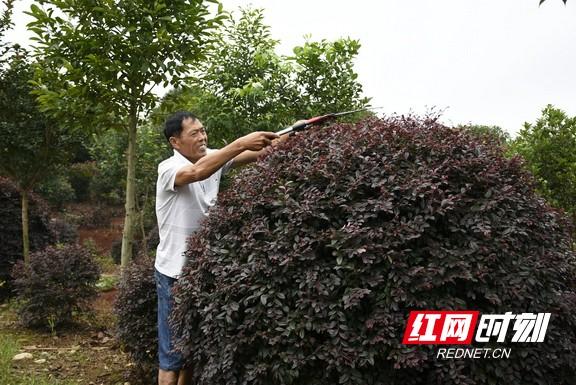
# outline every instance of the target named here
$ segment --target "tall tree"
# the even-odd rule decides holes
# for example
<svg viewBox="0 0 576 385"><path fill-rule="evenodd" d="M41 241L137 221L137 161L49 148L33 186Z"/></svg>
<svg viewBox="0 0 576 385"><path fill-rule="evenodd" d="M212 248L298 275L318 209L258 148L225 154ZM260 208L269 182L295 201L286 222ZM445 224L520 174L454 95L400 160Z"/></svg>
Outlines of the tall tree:
<svg viewBox="0 0 576 385"><path fill-rule="evenodd" d="M296 82L300 96L299 101L299 110L307 115L314 115L321 114L326 111L335 112L363 108L370 100L362 97L362 87L358 80L358 76L354 70L354 60L358 53L361 46L359 41L348 38L331 41L323 40L319 42L306 41L304 45L294 48L294 55L291 59L296 63Z"/></svg>
<svg viewBox="0 0 576 385"><path fill-rule="evenodd" d="M360 47L359 42L351 39L341 39L334 42L308 42L294 49L294 55L290 57L279 56L275 51L278 42L271 37L270 28L264 22L262 9L241 9L239 17L229 18L217 36L217 41L207 58L187 83L187 88L175 90L166 95L160 108L151 115L156 125L161 123L166 114L178 109L191 109L203 117L203 122L208 128L211 145L217 147L239 136L255 130L274 130L300 119L316 114L346 110L366 106L369 100L361 96L362 88L353 67L353 61Z"/></svg>
<svg viewBox="0 0 576 385"><path fill-rule="evenodd" d="M239 18L229 17L217 37L217 42L210 53L210 58L204 62L196 78L192 79L189 83L194 89L188 93L192 98L200 96L201 100L200 110L207 110L211 113L205 122L214 135L230 141L236 137L258 129L272 130L289 121L294 113L293 109L298 96L291 78L293 67L274 52L278 42L271 37L270 27L264 24L262 9L241 9ZM212 105L221 106L219 112L210 111Z"/></svg>
<svg viewBox="0 0 576 385"><path fill-rule="evenodd" d="M576 117L570 117L563 111L549 105L542 111L542 115L535 124L526 123L513 143L511 150L525 158L527 165L537 178L540 192L554 205L563 209L571 214L576 224Z"/></svg>
<svg viewBox="0 0 576 385"><path fill-rule="evenodd" d="M29 83L33 76L33 69L27 58L29 53L19 47L12 47L10 54L0 71L0 174L8 177L16 183L21 195L22 213L21 217L22 223L23 255L26 264L28 261L30 248L29 235L28 207L29 195L36 185L51 175L62 164L67 160L72 150L73 138L50 118L41 113L35 97L31 94L32 88Z"/></svg>
<svg viewBox="0 0 576 385"><path fill-rule="evenodd" d="M0 38L2 38L4 34L12 24L11 19L14 3L15 0L2 0L1 4L2 4L4 9L1 10L0 15Z"/></svg>
<svg viewBox="0 0 576 385"><path fill-rule="evenodd" d="M136 214L135 189L136 149L138 127L142 119L156 103L157 97L153 91L156 86L178 85L191 69L192 65L204 56L204 51L211 40L210 34L222 20L221 5L216 13L211 13L210 4L217 5L217 0L156 0L39 0L40 7L33 4L29 13L35 20L29 24L30 30L36 33L36 51L47 63L36 72L39 98L45 110L69 125L78 129L125 129L128 135L125 211L121 264L124 268L131 258Z"/></svg>

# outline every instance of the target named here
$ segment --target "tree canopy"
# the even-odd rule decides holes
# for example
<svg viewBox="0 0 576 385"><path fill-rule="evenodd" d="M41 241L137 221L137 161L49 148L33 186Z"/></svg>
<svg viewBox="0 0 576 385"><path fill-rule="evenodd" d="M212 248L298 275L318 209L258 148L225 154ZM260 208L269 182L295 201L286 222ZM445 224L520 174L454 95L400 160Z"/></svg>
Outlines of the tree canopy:
<svg viewBox="0 0 576 385"><path fill-rule="evenodd" d="M269 27L263 21L263 10L246 8L241 10L240 16L227 19L217 36L213 48L193 76L187 82L187 87L175 90L166 95L160 107L151 116L156 126L162 123L166 115L180 109L193 110L208 128L211 145L217 147L253 130L276 130L297 120L328 112L365 107L370 100L362 96L362 88L353 67L353 61L360 49L360 42L347 38L331 42L325 40L318 42L308 40L301 46L295 47L292 56L286 57L276 53L277 41L272 38Z"/></svg>
<svg viewBox="0 0 576 385"><path fill-rule="evenodd" d="M535 124L526 123L516 139L512 145L512 151L523 156L529 168L537 178L540 192L555 206L562 208L576 217L576 117L570 117L563 111L550 105L542 110L542 115Z"/></svg>
<svg viewBox="0 0 576 385"><path fill-rule="evenodd" d="M74 148L76 141L72 135L54 120L42 113L35 98L31 93L33 89L30 83L34 73L33 66L29 59L29 53L20 47L7 45L0 72L0 175L6 176L16 183L21 194L22 212L23 255L26 261L29 254L28 194L41 182L52 176L57 169L68 160Z"/></svg>
<svg viewBox="0 0 576 385"><path fill-rule="evenodd" d="M122 265L126 266L131 257L135 215L135 183L137 130L140 120L155 104L158 98L153 91L156 86L177 85L190 72L192 65L204 56L206 46L211 42L211 33L222 20L221 7L214 15L209 6L218 3L214 0L184 0L151 2L143 0L78 0L74 1L40 0L38 6L33 4L29 13L35 20L29 24L29 29L35 33L36 53L44 58L43 66L37 68L36 79L39 98L44 109L67 125L81 130L108 129L113 128L124 129L128 132L125 216L122 250Z"/></svg>

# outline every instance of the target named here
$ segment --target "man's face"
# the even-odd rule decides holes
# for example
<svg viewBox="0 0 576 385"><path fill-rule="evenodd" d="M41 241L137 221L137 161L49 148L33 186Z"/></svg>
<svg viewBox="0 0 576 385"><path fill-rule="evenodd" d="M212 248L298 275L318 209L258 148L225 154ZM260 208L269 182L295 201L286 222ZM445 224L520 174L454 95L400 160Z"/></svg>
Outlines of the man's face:
<svg viewBox="0 0 576 385"><path fill-rule="evenodd" d="M198 119L194 120L188 118L182 121L182 131L178 137L171 137L170 142L174 148L191 161L196 162L201 158L207 154L207 137L206 132L202 124Z"/></svg>

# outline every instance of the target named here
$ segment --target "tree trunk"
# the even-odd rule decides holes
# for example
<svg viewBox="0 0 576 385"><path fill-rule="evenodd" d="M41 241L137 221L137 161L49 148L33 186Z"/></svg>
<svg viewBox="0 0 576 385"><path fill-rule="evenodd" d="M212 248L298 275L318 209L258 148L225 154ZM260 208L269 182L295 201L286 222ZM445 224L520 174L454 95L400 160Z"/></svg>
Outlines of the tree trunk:
<svg viewBox="0 0 576 385"><path fill-rule="evenodd" d="M572 250L576 252L576 209L572 214L573 225L573 229L572 246Z"/></svg>
<svg viewBox="0 0 576 385"><path fill-rule="evenodd" d="M27 267L30 263L30 259L29 255L30 253L29 230L29 214L28 205L29 207L28 198L28 190L23 189L21 193L21 212L22 232L23 252L24 262Z"/></svg>
<svg viewBox="0 0 576 385"><path fill-rule="evenodd" d="M144 220L145 220L144 216L147 210L149 186L146 186L146 192L144 198L142 207L140 209L140 228L142 239L141 248L142 246L142 254L144 255L148 255L147 241L147 235L145 229Z"/></svg>
<svg viewBox="0 0 576 385"><path fill-rule="evenodd" d="M134 229L136 217L136 211L135 202L136 196L135 192L136 152L137 124L137 112L135 108L131 112L129 120L128 137L127 168L125 207L125 217L122 241L121 258L121 268L124 270L132 258L132 248L134 237Z"/></svg>

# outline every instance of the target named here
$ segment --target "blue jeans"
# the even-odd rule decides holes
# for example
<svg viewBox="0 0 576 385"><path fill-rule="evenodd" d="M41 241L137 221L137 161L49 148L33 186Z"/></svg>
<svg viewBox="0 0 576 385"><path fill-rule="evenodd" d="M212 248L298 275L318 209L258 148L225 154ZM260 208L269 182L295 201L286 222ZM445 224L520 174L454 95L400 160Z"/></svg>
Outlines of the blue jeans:
<svg viewBox="0 0 576 385"><path fill-rule="evenodd" d="M173 301L171 289L176 281L176 279L167 276L155 270L155 276L158 300L158 348L159 368L165 371L178 371L183 369L183 360L181 355L173 350L174 331L171 328L168 321L173 305Z"/></svg>

